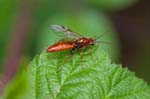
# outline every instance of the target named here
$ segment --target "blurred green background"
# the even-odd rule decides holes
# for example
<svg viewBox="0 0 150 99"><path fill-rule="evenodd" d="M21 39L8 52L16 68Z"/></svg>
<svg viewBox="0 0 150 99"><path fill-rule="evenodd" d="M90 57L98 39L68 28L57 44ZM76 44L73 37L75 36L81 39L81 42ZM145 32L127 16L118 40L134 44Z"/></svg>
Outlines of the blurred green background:
<svg viewBox="0 0 150 99"><path fill-rule="evenodd" d="M41 52L46 48L60 39L60 37L56 35L50 29L50 24L59 24L64 25L69 27L73 30L87 37L91 37L98 36L103 33L107 32L100 40L110 42L113 44L100 44L99 46L108 51L112 60L112 63L122 64L126 67L135 72L137 76L142 78L148 82L150 82L150 77L149 79L150 71L150 27L150 20L149 5L150 1L146 0L85 0L0 0L0 47L1 45L0 54L0 76L8 82L17 72L21 68L26 68L27 64L31 61L33 57ZM0 86L4 86L3 84Z"/></svg>

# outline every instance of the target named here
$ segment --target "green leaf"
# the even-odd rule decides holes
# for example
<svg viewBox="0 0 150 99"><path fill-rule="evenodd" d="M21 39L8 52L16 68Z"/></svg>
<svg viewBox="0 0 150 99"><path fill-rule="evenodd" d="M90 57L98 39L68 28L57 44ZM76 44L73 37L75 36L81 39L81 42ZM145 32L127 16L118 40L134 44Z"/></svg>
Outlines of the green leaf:
<svg viewBox="0 0 150 99"><path fill-rule="evenodd" d="M64 63L68 56L69 58L69 53L67 52L49 53L43 52L38 56L35 57L29 66L28 71L30 79L29 78L29 83L31 86L30 90L32 95L27 99L149 99L150 97L150 89L147 84L142 80L136 77L135 77L134 73L130 72L127 68L122 68L120 65L112 64L106 52L99 48L97 49L92 49L93 53L89 53L92 51L85 51L82 53L75 53L72 58L70 58ZM101 54L97 54L100 50Z"/></svg>
<svg viewBox="0 0 150 99"><path fill-rule="evenodd" d="M130 72L127 68L122 68L121 65L112 64L106 52L100 48L92 46L91 50L86 50L86 49L81 52L75 51L74 55L70 58L70 52L66 51L54 53L48 53L44 51L33 59L26 71L18 75L10 84L7 88L4 95L5 99L150 99L150 89L147 83L140 79L136 77L134 73Z"/></svg>

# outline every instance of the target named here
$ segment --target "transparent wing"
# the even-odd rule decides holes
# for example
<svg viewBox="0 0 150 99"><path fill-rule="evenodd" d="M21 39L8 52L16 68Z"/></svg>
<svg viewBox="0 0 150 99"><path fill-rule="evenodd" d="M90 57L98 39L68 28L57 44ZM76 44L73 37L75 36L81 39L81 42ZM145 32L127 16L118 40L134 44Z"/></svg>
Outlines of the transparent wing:
<svg viewBox="0 0 150 99"><path fill-rule="evenodd" d="M65 26L59 25L51 25L51 29L56 32L63 32L66 39L71 39L75 40L83 37L83 36L79 34L72 31L72 30Z"/></svg>

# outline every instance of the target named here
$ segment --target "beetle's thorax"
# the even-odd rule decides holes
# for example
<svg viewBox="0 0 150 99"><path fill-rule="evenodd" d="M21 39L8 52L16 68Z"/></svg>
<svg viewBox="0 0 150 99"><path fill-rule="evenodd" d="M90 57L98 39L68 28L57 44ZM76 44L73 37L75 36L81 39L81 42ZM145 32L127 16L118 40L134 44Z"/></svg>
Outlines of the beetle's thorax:
<svg viewBox="0 0 150 99"><path fill-rule="evenodd" d="M77 40L76 41L76 47L79 48L85 47L89 45L93 45L94 44L94 40L91 38L81 38Z"/></svg>

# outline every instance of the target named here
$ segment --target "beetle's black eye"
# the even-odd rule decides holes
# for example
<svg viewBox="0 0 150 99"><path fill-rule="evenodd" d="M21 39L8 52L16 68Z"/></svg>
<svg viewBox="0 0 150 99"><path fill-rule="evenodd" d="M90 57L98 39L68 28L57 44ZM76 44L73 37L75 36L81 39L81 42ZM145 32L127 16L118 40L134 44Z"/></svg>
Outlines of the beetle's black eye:
<svg viewBox="0 0 150 99"><path fill-rule="evenodd" d="M90 44L93 45L95 44Z"/></svg>

